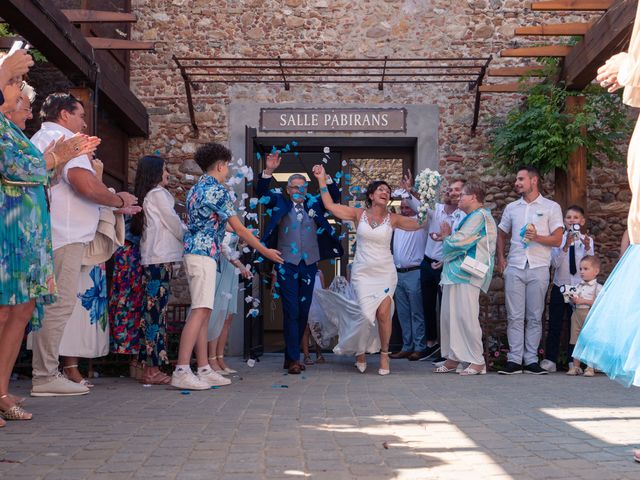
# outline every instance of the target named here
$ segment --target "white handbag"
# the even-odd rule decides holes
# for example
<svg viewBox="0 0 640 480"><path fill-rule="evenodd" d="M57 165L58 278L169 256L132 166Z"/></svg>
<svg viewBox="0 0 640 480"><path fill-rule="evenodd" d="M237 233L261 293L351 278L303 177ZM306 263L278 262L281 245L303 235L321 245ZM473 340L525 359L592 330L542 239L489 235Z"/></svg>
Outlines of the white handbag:
<svg viewBox="0 0 640 480"><path fill-rule="evenodd" d="M484 278L488 272L489 266L467 255L464 259L461 265L461 269L467 273L475 277L480 278Z"/></svg>

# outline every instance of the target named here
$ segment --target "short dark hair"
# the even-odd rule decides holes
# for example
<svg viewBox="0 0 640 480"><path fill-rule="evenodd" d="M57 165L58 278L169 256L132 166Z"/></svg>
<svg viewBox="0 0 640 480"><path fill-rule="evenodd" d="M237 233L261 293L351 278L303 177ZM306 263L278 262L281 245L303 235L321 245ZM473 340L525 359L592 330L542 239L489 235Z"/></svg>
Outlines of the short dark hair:
<svg viewBox="0 0 640 480"><path fill-rule="evenodd" d="M41 120L44 122L54 122L58 120L62 111L66 111L72 113L78 108L78 104L84 107L84 103L69 93L56 92L51 94L46 97L41 107L40 114Z"/></svg>
<svg viewBox="0 0 640 480"><path fill-rule="evenodd" d="M214 164L220 161L225 162L230 162L232 158L232 154L230 150L221 144L212 142L209 142L199 147L196 152L194 158L195 162L199 165L203 172L207 172Z"/></svg>
<svg viewBox="0 0 640 480"><path fill-rule="evenodd" d="M585 216L585 212L583 208L580 206L575 204L568 207L567 207L566 211L574 211L579 213L583 216Z"/></svg>
<svg viewBox="0 0 640 480"><path fill-rule="evenodd" d="M386 181L380 180L375 180L377 181L370 182L367 187L365 195L365 204L367 208L371 207L372 203L370 197L382 184L388 187L390 191L392 190L390 186Z"/></svg>
<svg viewBox="0 0 640 480"><path fill-rule="evenodd" d="M484 203L485 195L485 191L484 187L482 183L470 181L465 183L463 190L463 192L469 194L474 195L479 203Z"/></svg>
<svg viewBox="0 0 640 480"><path fill-rule="evenodd" d="M517 167L516 172L517 173L523 170L527 171L530 177L537 177L540 179L542 178L540 172L535 166L531 165L522 165Z"/></svg>
<svg viewBox="0 0 640 480"><path fill-rule="evenodd" d="M582 258L580 262L580 263L585 262L589 263L593 268L600 270L601 266L600 258L594 255L587 255L583 257Z"/></svg>

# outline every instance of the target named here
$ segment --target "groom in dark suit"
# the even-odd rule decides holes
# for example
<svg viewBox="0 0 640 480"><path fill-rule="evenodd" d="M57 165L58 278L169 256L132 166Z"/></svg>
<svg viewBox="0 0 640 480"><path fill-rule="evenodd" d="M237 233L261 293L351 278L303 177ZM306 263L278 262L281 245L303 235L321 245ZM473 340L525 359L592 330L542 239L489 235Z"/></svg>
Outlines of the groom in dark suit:
<svg viewBox="0 0 640 480"><path fill-rule="evenodd" d="M268 197L268 203L263 202L271 213L271 218L262 237L262 242L271 248L277 248L285 261L284 265L276 266L279 291L282 299L284 323L285 356L284 367L291 374L298 374L305 368L300 362L300 344L307 323L313 292L318 261L342 256L343 249L335 231L324 216L326 211L320 198L308 195L306 190L307 184L306 178L300 174L294 174L289 177L286 189L288 197L269 189L273 172L277 169L281 161L279 154L275 153L267 156L265 168L257 185L257 193L261 198ZM341 201L338 186L332 183L327 186L335 203Z"/></svg>

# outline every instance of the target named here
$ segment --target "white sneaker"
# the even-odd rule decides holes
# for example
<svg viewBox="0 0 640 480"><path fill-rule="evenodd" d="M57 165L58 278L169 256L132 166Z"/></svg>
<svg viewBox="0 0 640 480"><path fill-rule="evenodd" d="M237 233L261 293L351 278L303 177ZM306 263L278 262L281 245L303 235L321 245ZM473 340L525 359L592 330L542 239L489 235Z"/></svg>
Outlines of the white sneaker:
<svg viewBox="0 0 640 480"><path fill-rule="evenodd" d="M72 396L84 395L89 393L89 388L79 383L74 382L68 379L59 373L59 374L46 383L32 385L30 395L34 397Z"/></svg>
<svg viewBox="0 0 640 480"><path fill-rule="evenodd" d="M197 374L197 378L202 382L210 386L221 386L228 385L232 383L230 379L224 377L212 369L204 373Z"/></svg>
<svg viewBox="0 0 640 480"><path fill-rule="evenodd" d="M540 367L548 372L552 373L557 371L557 368L556 363L547 359L543 359L540 363Z"/></svg>
<svg viewBox="0 0 640 480"><path fill-rule="evenodd" d="M211 387L209 384L199 379L191 370L185 371L180 371L176 370L173 374L171 380L171 385L176 388L180 389L189 390L207 390Z"/></svg>

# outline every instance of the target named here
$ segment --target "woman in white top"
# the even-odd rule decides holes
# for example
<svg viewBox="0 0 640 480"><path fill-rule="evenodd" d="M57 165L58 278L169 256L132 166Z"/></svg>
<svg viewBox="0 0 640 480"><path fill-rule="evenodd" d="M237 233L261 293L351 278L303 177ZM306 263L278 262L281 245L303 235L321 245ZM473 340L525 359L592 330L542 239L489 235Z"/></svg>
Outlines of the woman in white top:
<svg viewBox="0 0 640 480"><path fill-rule="evenodd" d="M164 159L158 156L143 156L138 163L134 191L143 207L142 211L134 216L131 225L131 230L134 235L141 235L140 252L144 275L145 297L143 302L140 329L140 346L139 361L144 367L142 382L146 384L170 384L170 377L161 372L159 367L169 363L166 348L166 314L170 293L170 282L173 264L182 260L183 245L182 240L186 228L174 209L175 200L166 187L169 176Z"/></svg>

